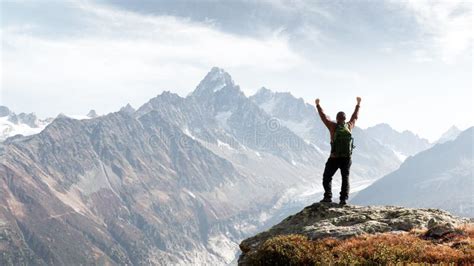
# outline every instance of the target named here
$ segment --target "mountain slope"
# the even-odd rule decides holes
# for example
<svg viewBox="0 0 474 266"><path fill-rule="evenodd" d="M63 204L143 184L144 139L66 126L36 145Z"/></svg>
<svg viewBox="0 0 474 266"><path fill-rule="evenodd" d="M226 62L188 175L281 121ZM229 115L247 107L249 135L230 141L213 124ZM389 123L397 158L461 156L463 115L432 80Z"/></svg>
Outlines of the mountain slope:
<svg viewBox="0 0 474 266"><path fill-rule="evenodd" d="M380 179L370 186L358 193L352 202L356 204L375 204L380 205L391 204L412 207L420 207L441 208L460 215L474 217L474 207L472 193L474 178L474 167L473 148L474 128L472 127L462 132L455 140L439 144L408 159L401 165L399 169Z"/></svg>
<svg viewBox="0 0 474 266"><path fill-rule="evenodd" d="M2 145L0 168L0 188L3 195L0 213L2 263L61 264L89 264L97 262L123 264L219 264L231 262L235 257L240 239L258 229L277 215L287 215L287 208L306 197L304 191L317 189L320 184L314 185L314 173L318 171L318 152L314 147L288 146L283 143L259 146L266 137L281 134L302 142L287 128L267 128L268 115L243 97L238 105L239 90L233 86L221 92L229 94L230 102L226 110L216 101L227 95L216 96L214 102L192 96L185 98L165 92L134 112L130 107L119 112L87 120L76 120L61 115L40 133L32 136L9 138ZM228 127L215 117L222 111L230 112ZM258 137L248 142L237 140L249 132ZM314 159L305 166L303 157Z"/></svg>
<svg viewBox="0 0 474 266"><path fill-rule="evenodd" d="M237 172L231 163L219 157L162 119L157 112L151 112L137 119L122 112L95 119L78 121L66 117L58 118L41 133L33 136L7 140L0 166L2 206L0 221L6 235L2 235L1 241L8 244L12 250L19 250L27 255L16 258L24 259L29 258L31 263L62 264L92 263L99 261L112 263L155 264L184 263L222 263L225 259L219 250L213 251L217 242L229 240L221 238L221 232L228 232L228 237L237 241L243 232L235 227L245 219L239 217L258 216L262 207L273 202L273 195L265 196L260 181L243 176Z"/></svg>

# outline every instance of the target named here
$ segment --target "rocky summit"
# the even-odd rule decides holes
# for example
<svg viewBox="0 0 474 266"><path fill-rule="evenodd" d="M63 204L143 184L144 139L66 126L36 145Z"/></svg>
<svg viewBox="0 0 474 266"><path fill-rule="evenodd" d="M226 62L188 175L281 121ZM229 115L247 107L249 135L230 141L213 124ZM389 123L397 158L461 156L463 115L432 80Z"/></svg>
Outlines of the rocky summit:
<svg viewBox="0 0 474 266"><path fill-rule="evenodd" d="M349 239L349 238L366 234L373 235L380 233L390 233L399 234L417 229L426 231L425 236L436 238L454 231L455 229L472 223L472 219L457 217L452 215L448 212L436 209L417 209L392 206L356 206L352 205L341 207L335 203L314 203L295 214L288 217L268 230L247 239L241 242L240 247L242 253L239 259L239 265L251 265L255 264L247 259L254 255L265 242L276 237L290 235L300 235L306 239L310 240L318 240L328 238L339 240Z"/></svg>

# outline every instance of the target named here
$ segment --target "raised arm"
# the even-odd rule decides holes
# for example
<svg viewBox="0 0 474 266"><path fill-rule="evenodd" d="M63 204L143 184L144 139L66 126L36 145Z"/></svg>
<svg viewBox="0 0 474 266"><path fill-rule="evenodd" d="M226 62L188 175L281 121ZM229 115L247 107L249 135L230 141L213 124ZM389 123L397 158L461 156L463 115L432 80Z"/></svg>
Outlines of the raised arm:
<svg viewBox="0 0 474 266"><path fill-rule="evenodd" d="M329 130L331 126L331 120L330 122L329 118L324 112L322 108L319 104L320 101L319 98L315 100L316 107L320 117L322 121L326 126Z"/></svg>
<svg viewBox="0 0 474 266"><path fill-rule="evenodd" d="M355 123L358 118L358 114L359 112L361 99L362 98L358 97L355 99L357 100L357 104L353 113L348 123L349 124L351 129L353 129L355 127Z"/></svg>

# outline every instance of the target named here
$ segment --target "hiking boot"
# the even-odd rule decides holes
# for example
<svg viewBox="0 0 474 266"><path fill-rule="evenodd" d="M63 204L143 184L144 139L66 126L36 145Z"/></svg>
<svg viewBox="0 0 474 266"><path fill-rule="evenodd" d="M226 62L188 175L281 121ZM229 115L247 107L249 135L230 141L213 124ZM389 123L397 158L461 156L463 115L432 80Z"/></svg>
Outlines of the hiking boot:
<svg viewBox="0 0 474 266"><path fill-rule="evenodd" d="M346 206L347 205L347 201L345 200L340 200L339 205L342 206Z"/></svg>
<svg viewBox="0 0 474 266"><path fill-rule="evenodd" d="M330 198L324 198L319 202L322 203L331 203L332 201L332 199Z"/></svg>

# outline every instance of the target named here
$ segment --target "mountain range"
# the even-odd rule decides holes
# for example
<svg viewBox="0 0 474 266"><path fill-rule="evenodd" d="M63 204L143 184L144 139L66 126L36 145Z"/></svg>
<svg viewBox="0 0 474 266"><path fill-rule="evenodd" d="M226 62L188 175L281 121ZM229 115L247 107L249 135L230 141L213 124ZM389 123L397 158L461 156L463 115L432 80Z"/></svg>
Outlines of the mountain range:
<svg viewBox="0 0 474 266"><path fill-rule="evenodd" d="M408 157L416 154L421 151L425 150L431 146L428 140L422 138L407 130L400 132L396 131L387 124L386 123L382 123L366 129L367 134L381 144L393 150L397 155L400 159L404 160Z"/></svg>
<svg viewBox="0 0 474 266"><path fill-rule="evenodd" d="M21 113L17 114L5 106L0 106L0 143L10 137L18 135L27 136L41 132L46 126L54 120L54 118L48 118L42 119L37 117L35 113ZM69 115L69 117L77 119L85 119L94 118L98 116L95 110L90 110L86 116L80 115ZM58 116L65 116L67 115L61 114Z"/></svg>
<svg viewBox="0 0 474 266"><path fill-rule="evenodd" d="M37 118L37 116L33 113L24 113L16 114L9 109L8 107L4 106L0 106L0 141L2 141L9 137L20 134L21 135L29 135L38 133L46 127L53 119L46 119L42 120Z"/></svg>
<svg viewBox="0 0 474 266"><path fill-rule="evenodd" d="M0 264L155 264L159 265L180 264L223 264L235 262L239 243L242 239L270 226L319 198L322 192L321 179L324 164L329 152L329 134L317 115L314 107L288 93L273 92L264 88L248 98L227 72L219 68L213 68L186 98L166 91L136 109L128 105L113 113L99 116L94 112L81 121L61 114L36 134L14 135L0 143ZM354 128L356 147L351 175L353 191L359 190L397 169L403 161L397 152L411 155L427 146L426 141L408 132L413 148L405 147L396 134L386 139L377 138L380 134L373 130ZM12 115L10 111L2 117L9 122Z"/></svg>
<svg viewBox="0 0 474 266"><path fill-rule="evenodd" d="M474 217L474 203L473 199L474 177L474 128L472 127L460 133L455 139L438 144L409 158L401 165L399 169L378 180L365 189L359 192L352 201L356 204L373 205L396 205L410 207L417 207L440 208L465 217Z"/></svg>

